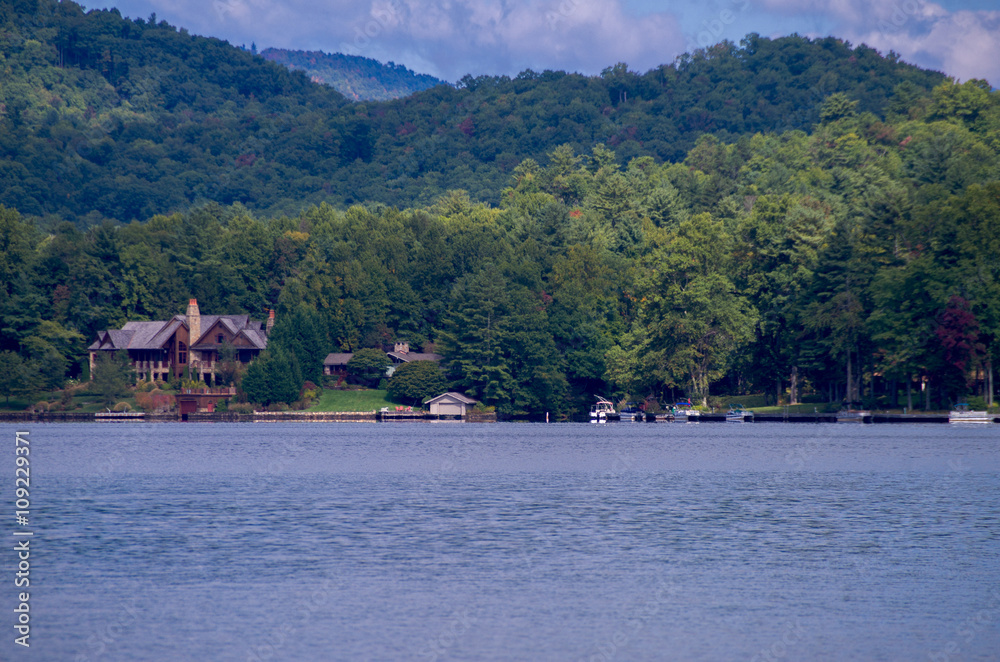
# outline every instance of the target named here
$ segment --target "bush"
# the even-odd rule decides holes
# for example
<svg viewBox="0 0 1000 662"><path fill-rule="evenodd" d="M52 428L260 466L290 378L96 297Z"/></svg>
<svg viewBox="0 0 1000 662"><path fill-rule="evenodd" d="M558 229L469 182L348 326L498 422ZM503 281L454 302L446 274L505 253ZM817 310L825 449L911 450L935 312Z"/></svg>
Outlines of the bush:
<svg viewBox="0 0 1000 662"><path fill-rule="evenodd" d="M228 406L228 410L230 413L245 414L252 414L255 410L253 405L250 403L234 403L230 402Z"/></svg>
<svg viewBox="0 0 1000 662"><path fill-rule="evenodd" d="M118 412L126 412L131 410L133 408L126 402L123 401L118 403L114 406L113 411Z"/></svg>
<svg viewBox="0 0 1000 662"><path fill-rule="evenodd" d="M972 396L966 399L970 410L982 411L987 409L986 401L984 396Z"/></svg>

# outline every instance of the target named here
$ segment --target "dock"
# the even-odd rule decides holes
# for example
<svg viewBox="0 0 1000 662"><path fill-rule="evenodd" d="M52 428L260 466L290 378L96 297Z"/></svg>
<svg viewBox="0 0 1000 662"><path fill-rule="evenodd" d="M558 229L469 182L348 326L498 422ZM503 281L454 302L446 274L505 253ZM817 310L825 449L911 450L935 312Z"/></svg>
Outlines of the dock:
<svg viewBox="0 0 1000 662"><path fill-rule="evenodd" d="M777 413L757 414L745 417L745 422L762 423L839 423L872 424L946 424L950 422L948 414L883 414L867 412L842 413ZM702 413L699 417L693 418L688 422L700 422L711 423L726 422L726 414L718 414ZM990 423L1000 423L1000 415L992 415Z"/></svg>

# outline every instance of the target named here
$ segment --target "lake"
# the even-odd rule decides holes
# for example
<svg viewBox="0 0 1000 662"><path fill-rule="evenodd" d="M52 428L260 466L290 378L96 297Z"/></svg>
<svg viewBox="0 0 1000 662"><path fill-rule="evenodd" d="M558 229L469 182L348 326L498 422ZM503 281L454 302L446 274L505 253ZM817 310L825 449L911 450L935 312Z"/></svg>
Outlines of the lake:
<svg viewBox="0 0 1000 662"><path fill-rule="evenodd" d="M98 423L1 425L7 509L14 511L14 431L31 431L31 648L14 645L16 552L0 553L0 602L6 615L0 659L71 661L110 660L993 660L1000 659L1000 426L783 424L277 423L272 424Z"/></svg>

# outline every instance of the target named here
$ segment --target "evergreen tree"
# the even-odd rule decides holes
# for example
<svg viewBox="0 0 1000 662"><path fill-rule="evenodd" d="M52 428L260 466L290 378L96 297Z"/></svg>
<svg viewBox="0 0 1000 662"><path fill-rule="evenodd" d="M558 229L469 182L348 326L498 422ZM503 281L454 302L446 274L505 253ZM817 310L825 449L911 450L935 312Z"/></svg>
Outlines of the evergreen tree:
<svg viewBox="0 0 1000 662"><path fill-rule="evenodd" d="M129 387L134 381L134 374L125 351L118 351L114 352L98 352L96 359L89 390L99 397L103 406L110 407L129 392Z"/></svg>
<svg viewBox="0 0 1000 662"><path fill-rule="evenodd" d="M447 390L448 383L445 375L435 361L414 361L398 366L389 380L388 387L388 394L393 400L412 405L417 405L429 398L439 395Z"/></svg>

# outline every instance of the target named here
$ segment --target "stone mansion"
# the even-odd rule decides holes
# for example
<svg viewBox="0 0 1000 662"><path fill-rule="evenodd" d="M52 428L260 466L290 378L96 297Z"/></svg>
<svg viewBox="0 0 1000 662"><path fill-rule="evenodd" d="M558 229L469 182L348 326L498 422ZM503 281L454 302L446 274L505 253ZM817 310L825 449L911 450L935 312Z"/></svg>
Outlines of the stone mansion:
<svg viewBox="0 0 1000 662"><path fill-rule="evenodd" d="M88 349L92 376L98 353L126 351L138 381L186 378L190 367L190 377L212 384L221 346L228 342L235 348L239 362L250 363L267 345L267 337L274 324L274 310L270 311L266 324L250 319L249 315L201 315L196 299L190 299L186 315L176 315L165 321L128 322L120 329L99 331L95 342Z"/></svg>

